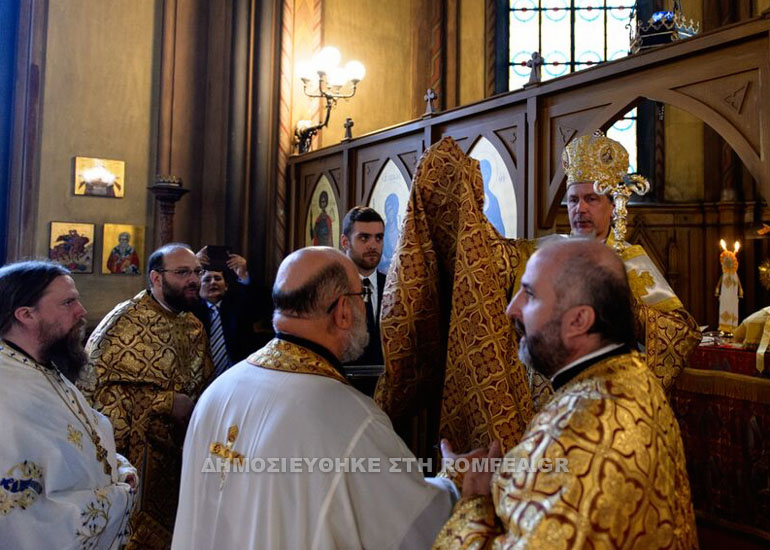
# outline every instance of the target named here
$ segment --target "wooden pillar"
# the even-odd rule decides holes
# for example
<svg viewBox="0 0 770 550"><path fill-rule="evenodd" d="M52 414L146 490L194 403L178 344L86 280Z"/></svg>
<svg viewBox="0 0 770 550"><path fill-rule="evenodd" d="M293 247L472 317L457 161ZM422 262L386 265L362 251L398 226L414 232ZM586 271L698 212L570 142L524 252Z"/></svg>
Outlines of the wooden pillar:
<svg viewBox="0 0 770 550"><path fill-rule="evenodd" d="M248 181L244 182L248 189L249 260L257 262L262 269L257 275L257 283L264 284L271 282L288 247L286 227L288 216L288 201L292 191L285 189L285 182L279 182L278 171L279 148L278 140L280 119L281 35L283 6L281 0L252 1L252 10L259 6L258 16L252 19L253 55L250 70L254 71L250 96L250 153Z"/></svg>
<svg viewBox="0 0 770 550"><path fill-rule="evenodd" d="M14 94L13 123L9 157L8 207L6 259L10 261L34 256L39 188L39 171L36 167L40 150L40 117L43 101L42 96L46 38L46 17L48 9L48 0L21 0L19 5L16 74Z"/></svg>
<svg viewBox="0 0 770 550"><path fill-rule="evenodd" d="M443 47L446 62L444 72L445 76L444 93L444 99L438 98L441 102L442 110L450 109L459 106L460 96L460 85L459 81L460 75L459 67L460 63L459 44L460 46L460 22L459 18L460 12L459 0L446 0L445 21L445 36Z"/></svg>
<svg viewBox="0 0 770 550"><path fill-rule="evenodd" d="M174 218L176 203L190 190L182 188L182 183L180 179L173 177L158 177L154 185L147 187L155 196L159 208L158 213L158 222L156 225L157 238L156 240L158 247L174 241Z"/></svg>

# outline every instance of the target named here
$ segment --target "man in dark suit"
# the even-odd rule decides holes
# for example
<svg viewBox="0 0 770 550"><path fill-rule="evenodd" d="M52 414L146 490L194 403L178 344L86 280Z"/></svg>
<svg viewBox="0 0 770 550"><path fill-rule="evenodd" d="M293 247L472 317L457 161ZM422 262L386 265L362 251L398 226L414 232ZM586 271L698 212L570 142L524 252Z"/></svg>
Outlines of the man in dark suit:
<svg viewBox="0 0 770 550"><path fill-rule="evenodd" d="M208 335L210 351L217 376L232 365L245 358L257 348L254 336L253 324L256 317L255 302L252 295L246 259L236 254L230 254L225 265L210 264L204 248L198 255L205 270L201 276L200 300L193 312L203 324Z"/></svg>
<svg viewBox="0 0 770 550"><path fill-rule="evenodd" d="M360 358L348 364L355 365L383 365L383 359L379 323L382 298L386 275L376 270L383 252L384 224L383 218L373 208L356 206L347 213L343 221L341 243L343 250L356 266L364 286L370 288L371 295L366 305L369 343Z"/></svg>

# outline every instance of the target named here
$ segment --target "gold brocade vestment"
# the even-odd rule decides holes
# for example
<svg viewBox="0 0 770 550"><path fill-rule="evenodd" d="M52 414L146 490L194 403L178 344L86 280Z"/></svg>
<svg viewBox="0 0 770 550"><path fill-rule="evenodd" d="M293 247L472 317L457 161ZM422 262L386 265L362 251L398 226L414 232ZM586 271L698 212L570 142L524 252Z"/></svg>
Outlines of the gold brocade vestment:
<svg viewBox="0 0 770 550"><path fill-rule="evenodd" d="M520 443L508 453L492 482L492 496L477 496L461 499L434 544L434 550L461 549L530 549L535 550L608 549L697 549L697 536L680 430L662 387L636 352L599 360L560 388L532 421ZM566 468L556 469L557 459L566 459ZM537 468L538 463L553 466Z"/></svg>
<svg viewBox="0 0 770 550"><path fill-rule="evenodd" d="M381 308L381 329L386 369L377 386L375 400L394 420L402 418L423 406L441 402L440 432L460 451L489 444L491 439L499 439L507 449L517 443L533 413L533 406L526 372L516 358L518 353L517 339L511 323L504 315L507 304L533 246L529 241L504 239L483 215L483 184L477 161L467 156L451 138L444 138L424 154L416 172L398 246L389 271Z"/></svg>
<svg viewBox="0 0 770 550"><path fill-rule="evenodd" d="M278 338L274 338L263 347L248 357L247 362L258 367L285 372L316 375L334 379L349 386L347 379L324 358L311 350L289 341Z"/></svg>
<svg viewBox="0 0 770 550"><path fill-rule="evenodd" d="M619 254L625 266L633 301L632 306L636 324L636 331L640 344L644 346L645 362L663 386L664 390L668 392L678 376L687 365L689 358L700 342L702 336L695 320L687 311L668 283L641 245L630 245ZM537 374L533 374L533 398L538 405L543 403L552 392L549 382ZM570 238L566 235L544 237L536 242L539 247L554 238ZM611 230L605 244L610 247L614 247L616 241Z"/></svg>
<svg viewBox="0 0 770 550"><path fill-rule="evenodd" d="M702 336L695 320L686 310L663 276L640 245L634 245L628 247L619 254L625 265L630 287L634 301L632 305L635 316L638 336L645 349L646 363L661 383L665 391L669 391L676 378L686 366L690 356L700 342ZM606 244L612 248L615 242L611 231Z"/></svg>
<svg viewBox="0 0 770 550"><path fill-rule="evenodd" d="M502 238L483 214L483 183L477 161L465 155L452 138L444 138L424 153L414 178L401 236L383 295L381 329L386 369L377 386L375 400L395 421L428 404L441 402L440 433L458 450L469 450L499 440L506 450L516 445L535 409L544 403L552 391L549 382L535 373L528 373L518 359L517 337L504 311L517 288L527 260L541 242ZM668 390L701 339L698 327L640 245L628 247L622 254L634 300L633 307L641 342L645 347L649 367ZM613 245L611 233L606 245Z"/></svg>
<svg viewBox="0 0 770 550"><path fill-rule="evenodd" d="M192 313L175 314L165 309L145 290L135 297L116 306L99 324L89 339L86 349L89 354L89 372L83 384L83 390L95 408L107 416L113 424L117 449L137 468L140 482L139 499L132 518L133 533L126 549L164 549L170 546L177 504L184 432L176 426L170 416L175 393L184 393L196 401L214 373L208 349L208 341L203 326Z"/></svg>

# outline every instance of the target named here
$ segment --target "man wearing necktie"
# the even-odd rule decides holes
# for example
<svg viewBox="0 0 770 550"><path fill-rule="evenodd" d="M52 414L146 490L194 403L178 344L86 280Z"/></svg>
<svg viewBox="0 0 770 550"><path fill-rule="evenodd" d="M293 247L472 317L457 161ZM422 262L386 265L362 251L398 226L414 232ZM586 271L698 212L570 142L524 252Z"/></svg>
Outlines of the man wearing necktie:
<svg viewBox="0 0 770 550"><path fill-rule="evenodd" d="M362 280L362 286L370 288L370 298L366 304L367 326L370 338L363 355L348 365L383 365L383 358L379 327L380 308L385 282L385 274L376 270L382 256L384 233L384 220L378 212L368 207L356 206L347 213L343 221L342 234L340 242L345 253L354 263Z"/></svg>
<svg viewBox="0 0 770 550"><path fill-rule="evenodd" d="M215 369L215 376L219 376L231 366L246 357L257 348L252 327L257 313L245 258L236 254L230 254L226 264L210 263L204 247L198 254L205 269L201 278L200 299L193 312L202 322L209 337L209 349Z"/></svg>

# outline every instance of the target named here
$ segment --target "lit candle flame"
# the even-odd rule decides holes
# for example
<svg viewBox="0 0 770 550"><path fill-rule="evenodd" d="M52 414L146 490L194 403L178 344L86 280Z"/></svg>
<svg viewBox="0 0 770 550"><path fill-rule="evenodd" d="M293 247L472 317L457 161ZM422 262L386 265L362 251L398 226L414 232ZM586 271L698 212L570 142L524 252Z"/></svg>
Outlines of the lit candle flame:
<svg viewBox="0 0 770 550"><path fill-rule="evenodd" d="M734 247L732 252L735 254L740 250L741 246L740 242L739 241L735 241L734 243ZM724 239L720 239L720 245L723 251L728 251L727 247L726 242Z"/></svg>

